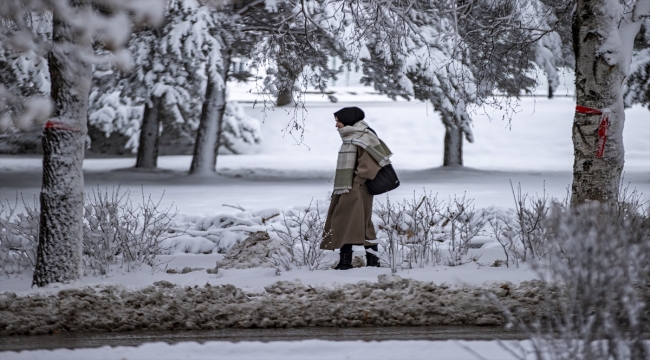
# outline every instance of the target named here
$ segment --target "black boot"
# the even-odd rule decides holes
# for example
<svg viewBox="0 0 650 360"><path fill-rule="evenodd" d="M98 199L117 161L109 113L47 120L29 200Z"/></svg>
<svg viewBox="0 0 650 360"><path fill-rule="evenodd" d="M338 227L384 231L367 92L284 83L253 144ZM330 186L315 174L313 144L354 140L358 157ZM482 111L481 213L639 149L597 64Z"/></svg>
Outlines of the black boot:
<svg viewBox="0 0 650 360"><path fill-rule="evenodd" d="M334 268L337 270L347 270L352 268L352 259L353 253L351 252L344 252L346 253L341 252L340 255L340 259L338 265Z"/></svg>
<svg viewBox="0 0 650 360"><path fill-rule="evenodd" d="M366 251L366 266L369 267L380 267L380 264L379 259L377 256ZM373 245L375 246L367 246L366 249L371 249L378 252L377 245Z"/></svg>

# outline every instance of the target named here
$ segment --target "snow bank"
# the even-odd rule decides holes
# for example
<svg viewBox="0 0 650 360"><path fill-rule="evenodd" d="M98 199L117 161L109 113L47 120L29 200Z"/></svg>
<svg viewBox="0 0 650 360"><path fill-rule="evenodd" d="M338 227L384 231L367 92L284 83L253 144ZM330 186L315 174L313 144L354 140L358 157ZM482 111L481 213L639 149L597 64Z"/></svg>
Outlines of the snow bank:
<svg viewBox="0 0 650 360"><path fill-rule="evenodd" d="M166 244L168 249L167 254L176 254L180 252L191 253L203 253L208 252L225 253L232 247L257 232L270 230L269 220L277 221L280 210L273 208L253 212L241 211L234 214L220 214L204 217L188 216L176 224L173 230L183 235L170 239Z"/></svg>
<svg viewBox="0 0 650 360"><path fill-rule="evenodd" d="M516 286L510 283L495 283L478 286L452 287L382 274L376 282L361 281L357 283L329 286L307 286L298 281L280 281L265 287L263 291L248 293L232 285L180 287L166 281L160 281L134 292L122 286L81 286L62 290L55 294L32 294L28 296L19 296L12 292L0 293L0 334L43 334L59 331L128 331L141 329L166 330L216 329L228 327L251 328L322 326L338 326L343 327L372 326L465 325L502 325L504 320L498 308L483 296L488 292L496 294L504 306L530 318L535 318L544 293L540 281L523 282Z"/></svg>

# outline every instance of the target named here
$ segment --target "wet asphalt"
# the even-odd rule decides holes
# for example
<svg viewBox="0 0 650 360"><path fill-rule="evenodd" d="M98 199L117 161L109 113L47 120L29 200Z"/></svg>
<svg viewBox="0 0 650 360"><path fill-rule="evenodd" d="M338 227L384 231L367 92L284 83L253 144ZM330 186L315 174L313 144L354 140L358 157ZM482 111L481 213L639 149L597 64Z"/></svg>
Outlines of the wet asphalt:
<svg viewBox="0 0 650 360"><path fill-rule="evenodd" d="M94 333L60 333L49 335L21 336L0 336L0 351L11 351L64 348L70 349L109 346L136 346L150 342L163 342L171 344L182 342L195 342L202 343L210 341L228 341L232 342L251 341L269 342L274 341L291 341L313 339L337 341L347 341L426 340L499 340L525 339L522 333L506 330L500 327L450 326L434 326L432 327L381 327L335 328L316 327L281 329L232 329L208 330L173 332L157 331L141 331L114 333L110 332Z"/></svg>

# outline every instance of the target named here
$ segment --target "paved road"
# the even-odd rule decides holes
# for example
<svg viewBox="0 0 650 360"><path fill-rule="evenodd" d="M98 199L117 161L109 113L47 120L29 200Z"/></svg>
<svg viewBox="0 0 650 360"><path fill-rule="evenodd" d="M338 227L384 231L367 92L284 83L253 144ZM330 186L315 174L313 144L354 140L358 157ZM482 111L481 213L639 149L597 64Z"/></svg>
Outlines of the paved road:
<svg viewBox="0 0 650 360"><path fill-rule="evenodd" d="M207 331L161 332L145 331L114 333L63 333L51 335L23 336L8 336L0 337L0 351L9 351L66 348L83 348L107 346L135 346L148 342L164 342L172 344L189 341L202 343L209 341L261 341L265 342L316 339L340 341L345 340L362 340L366 341L377 340L463 340L524 339L523 334L494 327L442 326L434 327L390 327L346 328L304 328L282 329L227 329Z"/></svg>

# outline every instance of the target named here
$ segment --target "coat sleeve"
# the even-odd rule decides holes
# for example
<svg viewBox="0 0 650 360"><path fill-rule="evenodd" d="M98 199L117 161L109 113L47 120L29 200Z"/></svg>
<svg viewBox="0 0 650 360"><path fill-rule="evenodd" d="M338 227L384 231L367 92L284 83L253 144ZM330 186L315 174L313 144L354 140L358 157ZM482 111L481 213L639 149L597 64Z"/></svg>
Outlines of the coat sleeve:
<svg viewBox="0 0 650 360"><path fill-rule="evenodd" d="M374 179L381 167L366 151L359 147L358 146L357 155L357 166L355 172L355 177L354 181L360 184L364 184L368 180Z"/></svg>

